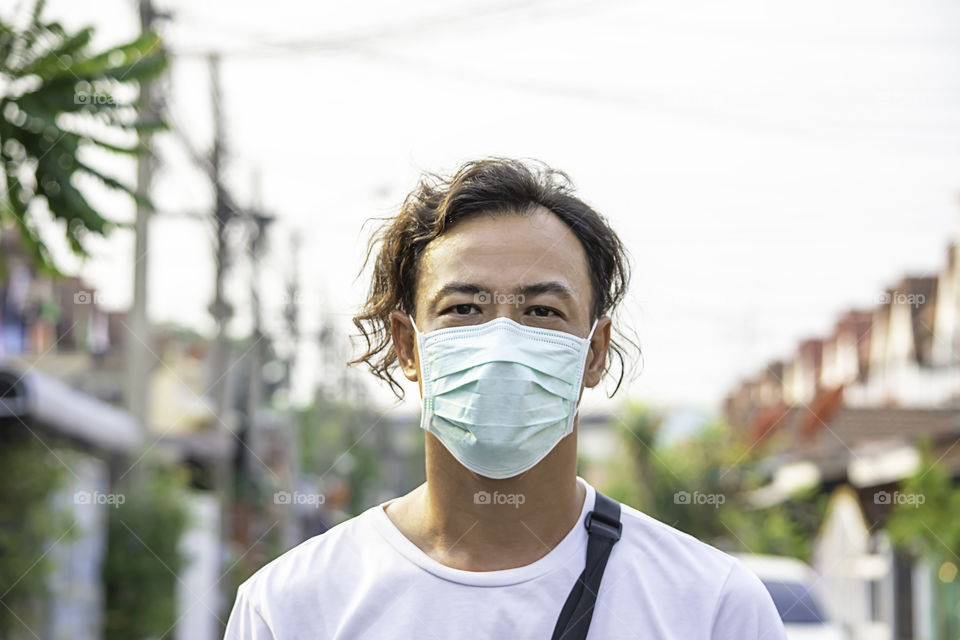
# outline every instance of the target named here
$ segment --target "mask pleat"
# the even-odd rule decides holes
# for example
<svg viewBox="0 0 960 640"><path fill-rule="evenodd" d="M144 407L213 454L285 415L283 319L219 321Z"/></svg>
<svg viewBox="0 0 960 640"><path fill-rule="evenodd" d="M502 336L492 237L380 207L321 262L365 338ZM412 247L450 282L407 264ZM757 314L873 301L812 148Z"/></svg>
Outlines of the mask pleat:
<svg viewBox="0 0 960 640"><path fill-rule="evenodd" d="M499 427L520 429L533 424L558 422L565 419L569 414L571 403L555 397L536 399L526 402L510 403L503 401L492 401L486 396L474 394L462 398L452 399L440 397L434 399L434 414L459 423L467 423L479 426Z"/></svg>
<svg viewBox="0 0 960 640"><path fill-rule="evenodd" d="M579 361L577 349L547 343L523 344L512 344L500 342L489 345L458 346L453 340L428 347L431 378L437 379L491 362L509 362L524 365L547 375L567 379L575 374Z"/></svg>
<svg viewBox="0 0 960 640"><path fill-rule="evenodd" d="M437 415L438 425L442 431L462 445L469 447L474 452L484 452L509 457L527 452L538 453L537 447L544 442L559 438L557 433L551 429L555 423L547 423L532 425L524 430L508 427L484 427L482 435L473 431L474 425L462 425ZM556 443L551 441L550 446Z"/></svg>
<svg viewBox="0 0 960 640"><path fill-rule="evenodd" d="M435 395L445 394L464 388L485 393L518 395L524 393L547 393L565 398L571 397L573 389L570 383L563 379L545 374L514 363L506 362L492 362L481 365L440 378L433 377L430 384Z"/></svg>

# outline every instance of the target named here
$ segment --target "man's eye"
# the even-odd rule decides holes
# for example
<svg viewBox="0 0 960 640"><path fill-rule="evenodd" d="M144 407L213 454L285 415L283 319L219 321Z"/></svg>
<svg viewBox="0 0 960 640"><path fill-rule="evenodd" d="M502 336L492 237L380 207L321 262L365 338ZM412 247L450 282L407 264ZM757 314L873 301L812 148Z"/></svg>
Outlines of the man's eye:
<svg viewBox="0 0 960 640"><path fill-rule="evenodd" d="M538 306L531 309L532 314L538 317L544 317L559 316L559 313L555 310L548 307Z"/></svg>
<svg viewBox="0 0 960 640"><path fill-rule="evenodd" d="M475 307L474 305L465 303L461 304L454 305L445 310L444 313L453 313L459 315L469 315Z"/></svg>

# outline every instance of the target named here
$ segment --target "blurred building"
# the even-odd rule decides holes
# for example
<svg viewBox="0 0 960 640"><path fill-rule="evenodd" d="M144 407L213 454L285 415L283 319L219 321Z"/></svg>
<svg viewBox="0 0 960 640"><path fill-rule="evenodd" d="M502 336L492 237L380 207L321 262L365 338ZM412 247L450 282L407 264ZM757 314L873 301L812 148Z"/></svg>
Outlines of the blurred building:
<svg viewBox="0 0 960 640"><path fill-rule="evenodd" d="M15 448L24 440L39 439L67 470L63 475L65 482L42 508L69 513L73 522L48 552L53 560L53 569L47 580L49 595L40 605L43 637L57 638L64 637L94 640L102 636L104 592L100 577L107 541L107 512L111 507L111 472L120 460L128 459L144 443L143 429L130 414L76 390L52 377L31 369L0 364L0 437L5 447Z"/></svg>
<svg viewBox="0 0 960 640"><path fill-rule="evenodd" d="M178 581L180 585L177 638L215 638L221 634L216 612L223 607L220 594L222 547L220 499L212 490L215 466L221 461L232 467L238 446L237 434L229 427L242 421L215 416L209 394L211 376L223 375L233 387L244 384L242 358L238 357L227 372L210 372L208 340L189 331L173 328L155 329L149 385L149 411L144 425L123 410L125 366L124 346L131 337L124 313L103 310L98 292L77 277L53 278L34 269L18 243L16 234L2 233L0 243L6 274L0 278L0 430L27 432L39 438L69 465L68 485L55 499L71 511L78 525L78 541L55 545L51 554L58 562L50 583L52 602L45 637L100 638L103 601L99 570L106 544L106 503L74 501L73 496L104 496L146 454L190 470L193 481L188 499L192 525L181 543L190 561Z"/></svg>
<svg viewBox="0 0 960 640"><path fill-rule="evenodd" d="M798 489L815 486L832 497L818 538L814 561L837 617L845 623L856 639L934 638L936 620L960 621L960 611L943 609L942 598L933 597L936 589L960 590L937 579L937 568L922 558L913 558L893 548L883 526L893 506L890 499L903 480L915 474L921 464L920 441L929 441L934 456L960 485L960 346L960 265L954 242L939 273L905 277L885 291L874 308L850 310L839 317L831 334L803 339L789 358L773 362L753 377L743 381L725 398L724 409L727 420L754 445L762 443L770 453L771 482L750 497L758 507L784 500Z"/></svg>

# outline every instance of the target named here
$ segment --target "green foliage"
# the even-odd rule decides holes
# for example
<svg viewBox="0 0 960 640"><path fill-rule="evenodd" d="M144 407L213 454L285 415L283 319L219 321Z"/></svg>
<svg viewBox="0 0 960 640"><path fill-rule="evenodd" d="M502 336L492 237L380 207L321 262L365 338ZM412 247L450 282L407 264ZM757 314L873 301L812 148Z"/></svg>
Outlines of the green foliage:
<svg viewBox="0 0 960 640"><path fill-rule="evenodd" d="M304 472L313 473L326 478L342 478L352 490L347 512L354 515L369 507L372 494L380 485L382 478L382 448L388 444L385 439L387 425L380 421L381 416L358 406L331 400L319 399L314 405L301 414L301 464Z"/></svg>
<svg viewBox="0 0 960 640"><path fill-rule="evenodd" d="M187 560L179 550L180 540L188 525L189 516L185 503L187 497L183 478L172 471L160 468L152 468L141 472L122 493L125 498L122 504L109 510L107 552L103 570L103 578L106 598L105 635L106 640L135 640L164 637L172 631L176 618L176 581Z"/></svg>
<svg viewBox="0 0 960 640"><path fill-rule="evenodd" d="M829 495L813 488L795 493L790 499L771 507L760 509L734 505L738 508L727 510L724 515L726 523L735 534L741 551L793 557L809 563L812 559L814 543L821 524L825 518Z"/></svg>
<svg viewBox="0 0 960 640"><path fill-rule="evenodd" d="M40 607L47 594L47 580L51 567L50 547L69 540L70 523L66 514L54 510L51 503L53 495L64 485L66 469L51 451L36 438L27 434L19 426L0 425L0 467L5 475L0 485L0 600L0 637L11 637L26 624L30 628L39 628Z"/></svg>
<svg viewBox="0 0 960 640"><path fill-rule="evenodd" d="M156 130L160 122L145 122L138 117L135 85L160 73L166 67L166 57L155 34L144 34L135 40L98 53L89 51L93 30L90 26L72 34L57 22L42 19L43 0L36 2L26 27L15 26L13 19L0 17L0 166L6 196L0 204L0 227L11 223L37 264L49 272L58 272L40 233L31 204L43 200L54 220L64 223L67 242L76 255L88 256L84 241L86 234L105 235L118 224L106 219L90 205L77 185L79 178L92 178L108 187L137 197L131 187L95 168L84 160L86 148L133 155L143 152L136 132Z"/></svg>
<svg viewBox="0 0 960 640"><path fill-rule="evenodd" d="M694 438L666 448L657 442L664 417L640 405L633 405L627 411L622 422L621 434L628 454L627 463L634 486L630 489L637 496L639 508L663 522L704 539L714 539L730 535L720 515L730 500L727 478L714 470L725 467L728 457L724 431L717 425L709 425ZM621 479L618 492L631 484ZM697 499L704 500L702 504L693 504ZM691 503L685 502L688 495Z"/></svg>
<svg viewBox="0 0 960 640"><path fill-rule="evenodd" d="M343 505L333 499L348 495L339 491L327 497L326 508L332 511L341 509L351 516L359 513L371 505L382 486L384 449L389 444L386 439L387 424L381 420L381 415L358 405L320 397L309 407L299 411L296 433L299 443L293 449L298 454L299 480L320 480L319 490L329 491L333 488L349 487L349 502ZM289 541L284 538L282 527L272 526L278 517L274 497L275 491L291 491L297 488L277 483L280 479L272 474L241 474L236 479L235 494L241 519L249 524L249 540L256 543L236 550L227 579L234 589L262 566L288 549Z"/></svg>
<svg viewBox="0 0 960 640"><path fill-rule="evenodd" d="M275 491L281 489L269 481L270 473L258 479L242 472L234 477L234 509L232 517L252 528L246 532L247 537L246 542L230 544L228 548L229 555L227 574L221 582L227 593L232 593L257 570L270 561L278 557L288 549L283 538L282 529L276 522L277 513L274 498Z"/></svg>
<svg viewBox="0 0 960 640"><path fill-rule="evenodd" d="M664 417L641 405L631 405L621 419L622 456L613 463L609 484L602 489L618 500L630 504L661 521L726 550L790 556L809 561L815 536L826 508L826 496L812 491L799 494L787 501L769 508L757 509L747 503L745 493L760 486L767 480L757 467L764 451L751 449L737 439L722 422L706 423L698 433L669 447L657 442Z"/></svg>
<svg viewBox="0 0 960 640"><path fill-rule="evenodd" d="M895 503L885 527L894 545L910 554L926 559L933 568L933 616L934 638L956 638L960 629L960 611L957 606L960 589L960 580L952 576L941 581L938 569L948 563L959 564L960 546L960 489L953 481L947 468L936 459L929 440L922 443L922 462L916 473L901 484L900 491L913 499Z"/></svg>
<svg viewBox="0 0 960 640"><path fill-rule="evenodd" d="M922 463L917 472L902 484L900 491L911 496L923 496L922 503L916 504L911 501L896 503L886 525L887 530L894 544L919 556L928 557L939 563L947 561L957 562L960 552L960 489L954 484L946 468L937 462L931 451L930 442L924 442L923 447Z"/></svg>

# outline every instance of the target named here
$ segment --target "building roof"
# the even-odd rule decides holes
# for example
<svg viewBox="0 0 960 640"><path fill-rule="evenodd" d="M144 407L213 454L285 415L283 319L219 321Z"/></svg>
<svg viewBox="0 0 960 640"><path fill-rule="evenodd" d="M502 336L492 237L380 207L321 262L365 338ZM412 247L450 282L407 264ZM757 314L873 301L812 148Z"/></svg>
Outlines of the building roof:
<svg viewBox="0 0 960 640"><path fill-rule="evenodd" d="M878 408L856 408L841 406L828 415L818 414L808 407L793 407L783 421L789 458L813 461L820 469L825 480L845 478L849 462L861 456L863 451L886 445L916 444L922 437L928 437L935 443L935 450L960 454L960 437L960 409ZM958 455L944 459L953 466L959 460Z"/></svg>
<svg viewBox="0 0 960 640"><path fill-rule="evenodd" d="M77 390L52 377L35 370L24 370L6 365L0 365L0 419L11 423L14 429L24 425L28 428L37 427L86 446L109 452L120 453L129 453L141 445L144 439L142 427L131 414Z"/></svg>

